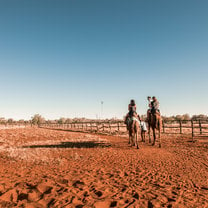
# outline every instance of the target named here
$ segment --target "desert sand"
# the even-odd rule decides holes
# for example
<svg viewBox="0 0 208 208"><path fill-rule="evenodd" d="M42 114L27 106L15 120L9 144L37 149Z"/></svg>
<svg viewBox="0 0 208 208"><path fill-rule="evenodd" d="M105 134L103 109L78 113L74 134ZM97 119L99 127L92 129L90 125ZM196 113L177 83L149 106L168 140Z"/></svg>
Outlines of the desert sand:
<svg viewBox="0 0 208 208"><path fill-rule="evenodd" d="M140 149L138 150L129 146L127 137L100 135L34 128L27 128L23 129L0 129L0 207L24 207L28 208L61 207L73 208L90 207L100 208L115 207L179 207L177 208L186 207L208 207L208 138L204 138L193 143L191 142L189 137L181 135L162 135L163 144L162 148L158 148L158 143L153 147L147 143L139 143Z"/></svg>

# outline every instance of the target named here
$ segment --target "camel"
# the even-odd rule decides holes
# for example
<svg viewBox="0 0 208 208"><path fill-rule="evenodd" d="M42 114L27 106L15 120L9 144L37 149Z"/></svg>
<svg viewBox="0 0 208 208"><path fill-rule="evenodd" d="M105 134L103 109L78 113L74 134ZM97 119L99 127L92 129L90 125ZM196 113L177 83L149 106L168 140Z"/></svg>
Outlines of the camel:
<svg viewBox="0 0 208 208"><path fill-rule="evenodd" d="M138 148L136 149L139 149L138 140L139 126L139 122L137 118L133 117L131 118L129 118L127 122L127 129L129 132L129 143L131 146L135 146L134 145Z"/></svg>
<svg viewBox="0 0 208 208"><path fill-rule="evenodd" d="M151 140L150 129L152 129L153 133L154 140L152 144L153 145L155 145L156 137L156 130L158 130L159 136L158 135L159 141L159 147L161 147L161 128L162 120L160 115L157 111L156 113L152 113L148 112L147 115L148 128L149 138L149 143L151 143Z"/></svg>

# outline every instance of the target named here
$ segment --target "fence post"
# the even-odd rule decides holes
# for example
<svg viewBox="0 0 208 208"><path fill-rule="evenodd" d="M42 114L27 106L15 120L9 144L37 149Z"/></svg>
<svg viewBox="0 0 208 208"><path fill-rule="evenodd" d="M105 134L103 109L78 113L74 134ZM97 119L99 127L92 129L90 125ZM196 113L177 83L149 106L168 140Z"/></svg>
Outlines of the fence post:
<svg viewBox="0 0 208 208"><path fill-rule="evenodd" d="M183 121L179 120L180 128L180 134L182 134L182 122Z"/></svg>
<svg viewBox="0 0 208 208"><path fill-rule="evenodd" d="M103 126L103 133L104 131L104 123L102 124Z"/></svg>
<svg viewBox="0 0 208 208"><path fill-rule="evenodd" d="M120 123L118 121L118 133L120 130Z"/></svg>
<svg viewBox="0 0 208 208"><path fill-rule="evenodd" d="M200 132L200 136L202 133L202 129L201 120L199 120L199 124Z"/></svg>
<svg viewBox="0 0 208 208"><path fill-rule="evenodd" d="M162 121L163 133L165 133L165 127L164 120Z"/></svg>
<svg viewBox="0 0 208 208"><path fill-rule="evenodd" d="M109 120L109 131L111 135L111 125Z"/></svg>
<svg viewBox="0 0 208 208"><path fill-rule="evenodd" d="M194 134L194 129L193 120L191 120L191 124L192 132L192 140L193 142Z"/></svg>

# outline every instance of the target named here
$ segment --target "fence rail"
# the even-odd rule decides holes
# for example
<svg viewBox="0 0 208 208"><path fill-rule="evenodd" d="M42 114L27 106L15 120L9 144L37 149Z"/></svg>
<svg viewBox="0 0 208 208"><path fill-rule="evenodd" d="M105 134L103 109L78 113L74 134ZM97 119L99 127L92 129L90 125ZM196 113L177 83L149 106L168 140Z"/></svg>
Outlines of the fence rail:
<svg viewBox="0 0 208 208"><path fill-rule="evenodd" d="M18 128L25 128L31 126L31 124L21 123L0 123L0 129L11 129L15 128L13 129Z"/></svg>
<svg viewBox="0 0 208 208"><path fill-rule="evenodd" d="M40 125L41 128L58 129L75 131L88 132L104 133L109 134L123 134L127 133L126 128L126 126L123 121L119 121L99 122L94 121L92 122L75 122L63 124L52 124L44 123ZM162 124L162 128L161 126L162 133L175 134L188 134L192 135L192 137L199 135L207 135L208 137L208 120L175 120L171 121L163 121Z"/></svg>
<svg viewBox="0 0 208 208"><path fill-rule="evenodd" d="M181 120L177 121L173 121L169 122L163 121L162 130L163 133L168 133L191 134L193 139L194 136L201 136L203 135L208 136L208 120L189 120L183 121L185 120Z"/></svg>
<svg viewBox="0 0 208 208"><path fill-rule="evenodd" d="M87 132L105 133L110 134L125 134L126 132L126 126L123 121L116 121L114 122L75 122L64 124L47 124L45 123L40 125L40 127L45 128L59 129L76 131Z"/></svg>

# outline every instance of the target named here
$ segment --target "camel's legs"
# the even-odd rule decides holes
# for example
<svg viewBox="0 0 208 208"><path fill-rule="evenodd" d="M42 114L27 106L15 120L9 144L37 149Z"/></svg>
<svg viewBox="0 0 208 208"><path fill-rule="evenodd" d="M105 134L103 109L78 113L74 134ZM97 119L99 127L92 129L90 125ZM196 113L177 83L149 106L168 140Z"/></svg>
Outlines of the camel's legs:
<svg viewBox="0 0 208 208"><path fill-rule="evenodd" d="M137 149L139 149L138 140L138 130L137 130L135 135L136 137L136 143Z"/></svg>
<svg viewBox="0 0 208 208"><path fill-rule="evenodd" d="M134 132L131 131L133 130L129 130L129 142L130 146L134 146Z"/></svg>
<svg viewBox="0 0 208 208"><path fill-rule="evenodd" d="M133 138L132 134L129 133L129 142L130 146L131 146L135 145L133 143Z"/></svg>
<svg viewBox="0 0 208 208"><path fill-rule="evenodd" d="M133 147L135 145L135 141L134 134L132 134L131 138L132 144Z"/></svg>
<svg viewBox="0 0 208 208"><path fill-rule="evenodd" d="M159 130L159 148L161 148L161 135Z"/></svg>
<svg viewBox="0 0 208 208"><path fill-rule="evenodd" d="M132 124L131 128L132 126L132 136L133 146L136 145L135 142L135 131L136 133L135 128L135 121L133 121Z"/></svg>
<svg viewBox="0 0 208 208"><path fill-rule="evenodd" d="M145 142L145 131L142 131L141 129L141 134L142 142Z"/></svg>
<svg viewBox="0 0 208 208"><path fill-rule="evenodd" d="M148 126L149 139L149 143L151 143L151 136L150 127L150 123Z"/></svg>
<svg viewBox="0 0 208 208"><path fill-rule="evenodd" d="M141 136L142 142L144 142L143 133L141 130Z"/></svg>
<svg viewBox="0 0 208 208"><path fill-rule="evenodd" d="M130 135L129 126L128 125L130 124L126 124L126 128L129 133L129 143L127 144L131 144L130 139Z"/></svg>
<svg viewBox="0 0 208 208"><path fill-rule="evenodd" d="M129 135L129 140L128 144L131 144L131 140L130 142L131 138L130 133Z"/></svg>
<svg viewBox="0 0 208 208"><path fill-rule="evenodd" d="M156 137L156 135L155 128L151 129L153 130L153 134L154 140L152 145L155 145Z"/></svg>
<svg viewBox="0 0 208 208"><path fill-rule="evenodd" d="M159 130L158 128L159 134L159 148L161 148L161 127L159 122Z"/></svg>

